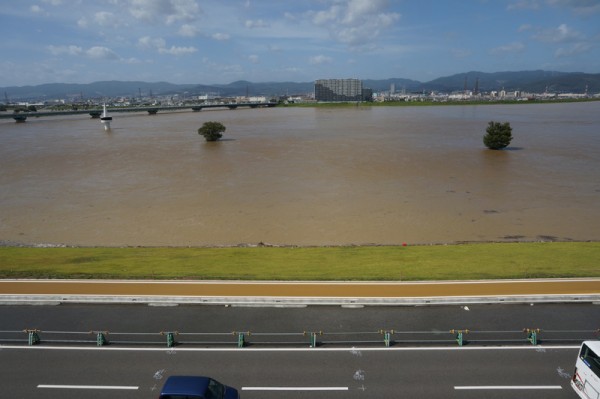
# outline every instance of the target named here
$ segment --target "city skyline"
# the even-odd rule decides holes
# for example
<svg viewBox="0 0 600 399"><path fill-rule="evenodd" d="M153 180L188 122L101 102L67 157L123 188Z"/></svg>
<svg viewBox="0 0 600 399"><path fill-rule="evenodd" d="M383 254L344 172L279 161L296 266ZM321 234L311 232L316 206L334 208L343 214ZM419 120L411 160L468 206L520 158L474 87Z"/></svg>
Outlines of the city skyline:
<svg viewBox="0 0 600 399"><path fill-rule="evenodd" d="M544 69L566 72L598 73L600 66L600 0L554 0L450 1L320 0L297 2L266 0L217 1L171 0L111 0L92 2L57 0L6 2L0 13L0 20L5 40L0 43L3 59L0 63L0 86L16 86L49 83L86 83L105 80L140 80L157 82L223 84L238 80L303 82L326 78L402 78L425 81L470 70L488 72Z"/></svg>

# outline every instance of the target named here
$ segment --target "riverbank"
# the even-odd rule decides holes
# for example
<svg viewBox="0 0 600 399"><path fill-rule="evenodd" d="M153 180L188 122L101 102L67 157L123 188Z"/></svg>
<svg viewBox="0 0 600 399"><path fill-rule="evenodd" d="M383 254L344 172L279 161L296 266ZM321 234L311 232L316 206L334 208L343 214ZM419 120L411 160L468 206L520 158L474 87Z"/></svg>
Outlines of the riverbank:
<svg viewBox="0 0 600 399"><path fill-rule="evenodd" d="M63 247L45 248L23 247L0 247L0 278L133 279L235 280L322 281L411 281L551 278L600 277L600 268L597 262L600 257L600 242L540 242L536 243L493 243L450 245L392 246L279 247L238 247L206 248L167 247L85 248Z"/></svg>

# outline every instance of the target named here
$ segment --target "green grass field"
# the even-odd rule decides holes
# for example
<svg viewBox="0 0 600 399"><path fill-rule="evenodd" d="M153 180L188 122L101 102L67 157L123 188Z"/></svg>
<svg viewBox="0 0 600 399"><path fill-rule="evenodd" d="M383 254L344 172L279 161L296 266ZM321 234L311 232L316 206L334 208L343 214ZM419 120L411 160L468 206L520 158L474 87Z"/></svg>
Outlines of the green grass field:
<svg viewBox="0 0 600 399"><path fill-rule="evenodd" d="M104 278L137 279L312 280L450 280L579 277L600 277L600 242L548 242L544 243L499 243L415 246L284 247L226 248L152 248L142 247L114 248L48 248L0 247L0 278Z"/></svg>

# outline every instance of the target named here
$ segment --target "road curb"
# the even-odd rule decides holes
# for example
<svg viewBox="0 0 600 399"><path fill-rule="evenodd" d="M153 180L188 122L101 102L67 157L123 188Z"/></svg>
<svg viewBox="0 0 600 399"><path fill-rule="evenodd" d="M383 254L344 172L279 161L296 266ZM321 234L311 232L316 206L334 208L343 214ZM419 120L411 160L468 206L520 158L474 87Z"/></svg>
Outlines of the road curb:
<svg viewBox="0 0 600 399"><path fill-rule="evenodd" d="M91 295L0 295L0 305L42 305L77 304L138 304L154 306L198 305L249 306L282 307L318 305L325 306L359 307L366 306L416 306L441 305L494 304L553 303L589 303L600 304L600 295L586 295L500 296L457 297L381 298L285 297L210 297L188 296L113 296Z"/></svg>

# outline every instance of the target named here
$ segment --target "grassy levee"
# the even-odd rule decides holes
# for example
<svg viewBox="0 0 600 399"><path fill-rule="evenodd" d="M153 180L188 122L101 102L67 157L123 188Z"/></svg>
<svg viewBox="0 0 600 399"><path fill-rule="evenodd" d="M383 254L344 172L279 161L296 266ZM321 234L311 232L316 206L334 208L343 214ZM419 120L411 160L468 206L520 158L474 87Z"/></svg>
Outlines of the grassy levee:
<svg viewBox="0 0 600 399"><path fill-rule="evenodd" d="M552 242L548 243L499 243L417 246L268 247L190 248L167 247L85 248L54 248L0 247L0 278L94 278L127 279L196 279L251 280L363 280L386 281L501 279L577 277L600 277L600 242Z"/></svg>

